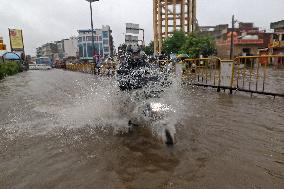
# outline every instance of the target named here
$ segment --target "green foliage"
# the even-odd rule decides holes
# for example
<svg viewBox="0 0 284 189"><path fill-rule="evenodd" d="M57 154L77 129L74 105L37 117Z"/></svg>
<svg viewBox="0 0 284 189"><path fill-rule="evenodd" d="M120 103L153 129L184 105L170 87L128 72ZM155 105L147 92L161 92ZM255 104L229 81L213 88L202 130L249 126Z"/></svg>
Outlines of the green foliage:
<svg viewBox="0 0 284 189"><path fill-rule="evenodd" d="M181 50L192 58L199 58L201 54L203 57L207 57L216 53L215 43L213 38L209 36L203 36L196 34L190 34L187 38Z"/></svg>
<svg viewBox="0 0 284 189"><path fill-rule="evenodd" d="M1 60L0 67L0 79L2 79L6 76L13 75L19 72L20 72L20 67L19 63L18 63L14 61L5 61L5 64L4 62L3 64Z"/></svg>
<svg viewBox="0 0 284 189"><path fill-rule="evenodd" d="M186 36L184 32L180 31L176 31L172 36L165 39L163 43L163 50L166 54L179 53L179 52L184 44L185 40L186 40Z"/></svg>
<svg viewBox="0 0 284 189"><path fill-rule="evenodd" d="M213 37L209 36L205 36L195 33L186 36L184 32L180 31L176 31L178 32L174 32L173 36L169 37L164 41L163 45L163 49L166 54L176 53L179 54L187 54L192 58L198 58L201 54L205 57L212 55L216 52L215 43Z"/></svg>
<svg viewBox="0 0 284 189"><path fill-rule="evenodd" d="M143 48L143 52L144 51L146 55L153 55L154 53L154 43L152 40L148 45Z"/></svg>

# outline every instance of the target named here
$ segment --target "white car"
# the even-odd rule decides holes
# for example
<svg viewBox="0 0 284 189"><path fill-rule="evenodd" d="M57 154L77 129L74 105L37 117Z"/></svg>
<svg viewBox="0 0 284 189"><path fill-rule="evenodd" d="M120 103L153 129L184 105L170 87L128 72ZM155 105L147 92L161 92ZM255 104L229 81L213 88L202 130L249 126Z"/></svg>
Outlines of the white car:
<svg viewBox="0 0 284 189"><path fill-rule="evenodd" d="M29 64L29 70L49 70L53 68L49 65L45 64Z"/></svg>

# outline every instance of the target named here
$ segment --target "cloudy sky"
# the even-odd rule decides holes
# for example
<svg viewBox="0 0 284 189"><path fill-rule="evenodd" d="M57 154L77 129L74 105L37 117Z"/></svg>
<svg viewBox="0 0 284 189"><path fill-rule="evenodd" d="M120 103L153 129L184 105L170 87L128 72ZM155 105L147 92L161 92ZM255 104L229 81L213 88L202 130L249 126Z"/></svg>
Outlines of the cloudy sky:
<svg viewBox="0 0 284 189"><path fill-rule="evenodd" d="M4 42L8 45L8 28L19 28L23 29L25 47L28 54L35 55L35 48L47 42L58 40L72 36L77 36L77 29L85 29L90 27L89 6L85 0L0 0L0 36L4 36ZM258 26L262 28L269 29L270 22L284 20L284 0L197 0L197 18L200 25L214 25L226 23L230 23L232 14L235 14L237 19L244 22L253 22ZM110 25L113 31L114 40L116 46L123 42L123 34L125 31L125 22L139 23L141 27L145 29L147 42L152 39L152 0L101 0L94 4L94 24L96 28L101 27L101 25Z"/></svg>

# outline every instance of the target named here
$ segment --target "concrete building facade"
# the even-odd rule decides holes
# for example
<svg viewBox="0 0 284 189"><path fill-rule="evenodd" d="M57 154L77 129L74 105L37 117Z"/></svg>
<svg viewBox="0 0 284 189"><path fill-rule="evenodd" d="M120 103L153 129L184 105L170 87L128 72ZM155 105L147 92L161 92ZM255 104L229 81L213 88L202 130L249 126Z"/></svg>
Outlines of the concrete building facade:
<svg viewBox="0 0 284 189"><path fill-rule="evenodd" d="M272 38L271 36L270 47L269 45L271 54L280 55L284 55L284 20L280 21L271 23L271 29L274 29L274 32Z"/></svg>
<svg viewBox="0 0 284 189"><path fill-rule="evenodd" d="M268 33L264 30L260 30L258 27L254 27L254 23L239 23L239 27L234 29L233 36L233 42L234 48L233 57L240 56L258 55L260 49L268 48L268 47L272 33ZM230 26L225 24L225 25L210 26L206 26L200 27L200 32L206 35L210 35L215 38L217 51L217 56L221 58L226 59L230 58L230 50L232 30L233 29L228 27Z"/></svg>
<svg viewBox="0 0 284 189"><path fill-rule="evenodd" d="M95 29L94 32L94 36L95 50L93 50L92 43L92 31L88 29L89 30L78 30L79 36L78 35L78 40L79 58L82 60L93 60L94 55L102 57L112 56L113 54L113 42L112 31L109 26L104 26L100 29Z"/></svg>
<svg viewBox="0 0 284 189"><path fill-rule="evenodd" d="M64 56L67 57L77 57L78 53L78 41L77 37L72 37L67 40L64 40L64 54L65 52Z"/></svg>
<svg viewBox="0 0 284 189"><path fill-rule="evenodd" d="M40 48L39 46L36 50L37 57L48 57L53 61L57 60L61 60L66 59L72 57L77 57L78 53L78 41L76 37L71 37L71 38L44 44Z"/></svg>
<svg viewBox="0 0 284 189"><path fill-rule="evenodd" d="M155 54L161 53L162 49L162 43L165 38L173 34L173 32L180 30L189 33L195 30L197 26L196 11L196 0L153 0L153 18L154 40L154 50Z"/></svg>
<svg viewBox="0 0 284 189"><path fill-rule="evenodd" d="M40 47L39 46L36 50L38 59L40 57L49 57L53 62L55 59L55 55L58 51L57 46L55 43L47 43L45 44Z"/></svg>
<svg viewBox="0 0 284 189"><path fill-rule="evenodd" d="M76 37L72 37L68 39L63 39L59 41L56 41L55 43L57 46L57 53L55 54L55 58L56 60L60 60L70 58L76 58L78 55L78 39Z"/></svg>

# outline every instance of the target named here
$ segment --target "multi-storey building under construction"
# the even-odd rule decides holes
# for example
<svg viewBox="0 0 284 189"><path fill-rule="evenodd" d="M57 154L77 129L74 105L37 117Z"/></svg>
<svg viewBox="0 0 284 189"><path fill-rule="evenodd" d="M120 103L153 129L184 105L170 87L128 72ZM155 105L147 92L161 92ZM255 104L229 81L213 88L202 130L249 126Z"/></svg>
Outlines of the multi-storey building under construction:
<svg viewBox="0 0 284 189"><path fill-rule="evenodd" d="M155 54L161 53L162 49L162 45L163 39L171 35L175 31L180 30L189 33L195 30L196 24L197 23L196 16L196 0L153 0L153 16L154 38L154 48Z"/></svg>

